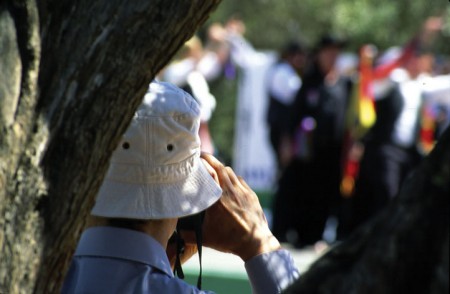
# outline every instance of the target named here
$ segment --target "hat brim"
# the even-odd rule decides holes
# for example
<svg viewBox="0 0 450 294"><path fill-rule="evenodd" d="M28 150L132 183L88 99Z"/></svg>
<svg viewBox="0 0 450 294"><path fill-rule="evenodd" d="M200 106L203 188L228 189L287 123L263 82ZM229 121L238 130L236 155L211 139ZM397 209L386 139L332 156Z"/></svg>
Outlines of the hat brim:
<svg viewBox="0 0 450 294"><path fill-rule="evenodd" d="M111 218L142 219L160 219L179 218L195 214L207 209L220 199L222 194L222 190L209 173L203 163L199 156L194 159L194 168L190 174L184 179L169 183L155 183L135 184L122 182L115 180L105 179L97 197L96 203L91 213L95 216Z"/></svg>

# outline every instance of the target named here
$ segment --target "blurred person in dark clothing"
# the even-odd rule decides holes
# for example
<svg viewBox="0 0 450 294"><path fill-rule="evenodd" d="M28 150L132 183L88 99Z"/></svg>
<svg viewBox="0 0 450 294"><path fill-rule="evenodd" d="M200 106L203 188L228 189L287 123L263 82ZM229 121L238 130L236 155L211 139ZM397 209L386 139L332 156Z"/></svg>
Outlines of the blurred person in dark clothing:
<svg viewBox="0 0 450 294"><path fill-rule="evenodd" d="M293 41L288 43L281 52L279 62L274 65L270 71L267 79L269 98L269 104L267 116L267 122L270 129L270 141L276 156L277 162L280 169L286 164L281 156L281 150L283 147L282 135L286 133L288 129L286 115L289 111L302 84L301 75L304 69L306 58L306 52L302 45L298 42Z"/></svg>
<svg viewBox="0 0 450 294"><path fill-rule="evenodd" d="M321 240L327 219L330 214L330 210L339 201L339 184L341 176L341 161L345 115L352 84L348 78L341 77L335 69L335 63L344 45L343 41L331 36L324 36L317 44L313 63L304 76L302 86L293 103L288 120L289 130L286 137L290 142L291 149L286 151L282 156L291 160L281 178L275 201L275 210L273 231L276 236L282 240L286 240L299 247L311 245Z"/></svg>

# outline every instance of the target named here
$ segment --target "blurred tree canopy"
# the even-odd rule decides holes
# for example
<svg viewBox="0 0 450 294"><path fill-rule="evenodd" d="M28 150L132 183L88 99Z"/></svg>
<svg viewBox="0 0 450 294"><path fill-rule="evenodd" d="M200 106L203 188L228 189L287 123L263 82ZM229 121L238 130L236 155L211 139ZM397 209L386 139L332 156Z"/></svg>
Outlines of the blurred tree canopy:
<svg viewBox="0 0 450 294"><path fill-rule="evenodd" d="M324 33L330 32L348 38L350 48L355 49L365 43L373 43L383 49L390 46L401 45L409 40L420 28L425 19L430 16L443 16L449 19L450 2L443 0L414 1L410 0L336 0L240 0L228 0L223 2L212 16L210 22L223 22L233 15L237 15L243 19L247 26L247 38L258 48L277 48L290 39L299 39L312 46L318 37ZM446 44L446 52L450 53L450 45ZM449 36L450 32L448 26L445 33Z"/></svg>

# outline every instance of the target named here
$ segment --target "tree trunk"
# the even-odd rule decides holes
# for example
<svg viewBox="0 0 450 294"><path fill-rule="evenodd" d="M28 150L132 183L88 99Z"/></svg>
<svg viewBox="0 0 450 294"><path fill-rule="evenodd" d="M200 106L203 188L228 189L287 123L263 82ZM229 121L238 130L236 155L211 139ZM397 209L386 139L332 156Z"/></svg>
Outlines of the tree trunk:
<svg viewBox="0 0 450 294"><path fill-rule="evenodd" d="M0 215L5 216L0 218L0 293L58 293L72 254L107 168L109 158L147 89L147 85L218 4L221 0L155 0L151 1L103 0L92 1L80 0L1 0L0 8Z"/></svg>
<svg viewBox="0 0 450 294"><path fill-rule="evenodd" d="M319 259L301 279L286 292L307 294L316 293L350 294L354 293L375 294L384 294L421 293L426 294L449 293L449 208L450 186L450 129L448 129L434 151L408 179L404 184L399 195L390 206L374 219L362 227L348 240L332 249L323 258Z"/></svg>

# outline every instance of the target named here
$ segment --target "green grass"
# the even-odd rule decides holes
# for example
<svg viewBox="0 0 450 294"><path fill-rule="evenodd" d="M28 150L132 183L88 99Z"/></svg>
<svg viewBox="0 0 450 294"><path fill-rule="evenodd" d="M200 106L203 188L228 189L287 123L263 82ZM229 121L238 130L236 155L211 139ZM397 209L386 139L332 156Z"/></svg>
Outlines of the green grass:
<svg viewBox="0 0 450 294"><path fill-rule="evenodd" d="M218 271L204 271L202 281L202 289L214 292L218 294L227 294L231 293L242 294L248 294L252 293L251 288L247 276L239 274L235 274L222 272ZM185 274L185 278L186 282L192 285L197 285L198 271L192 272L188 270Z"/></svg>

